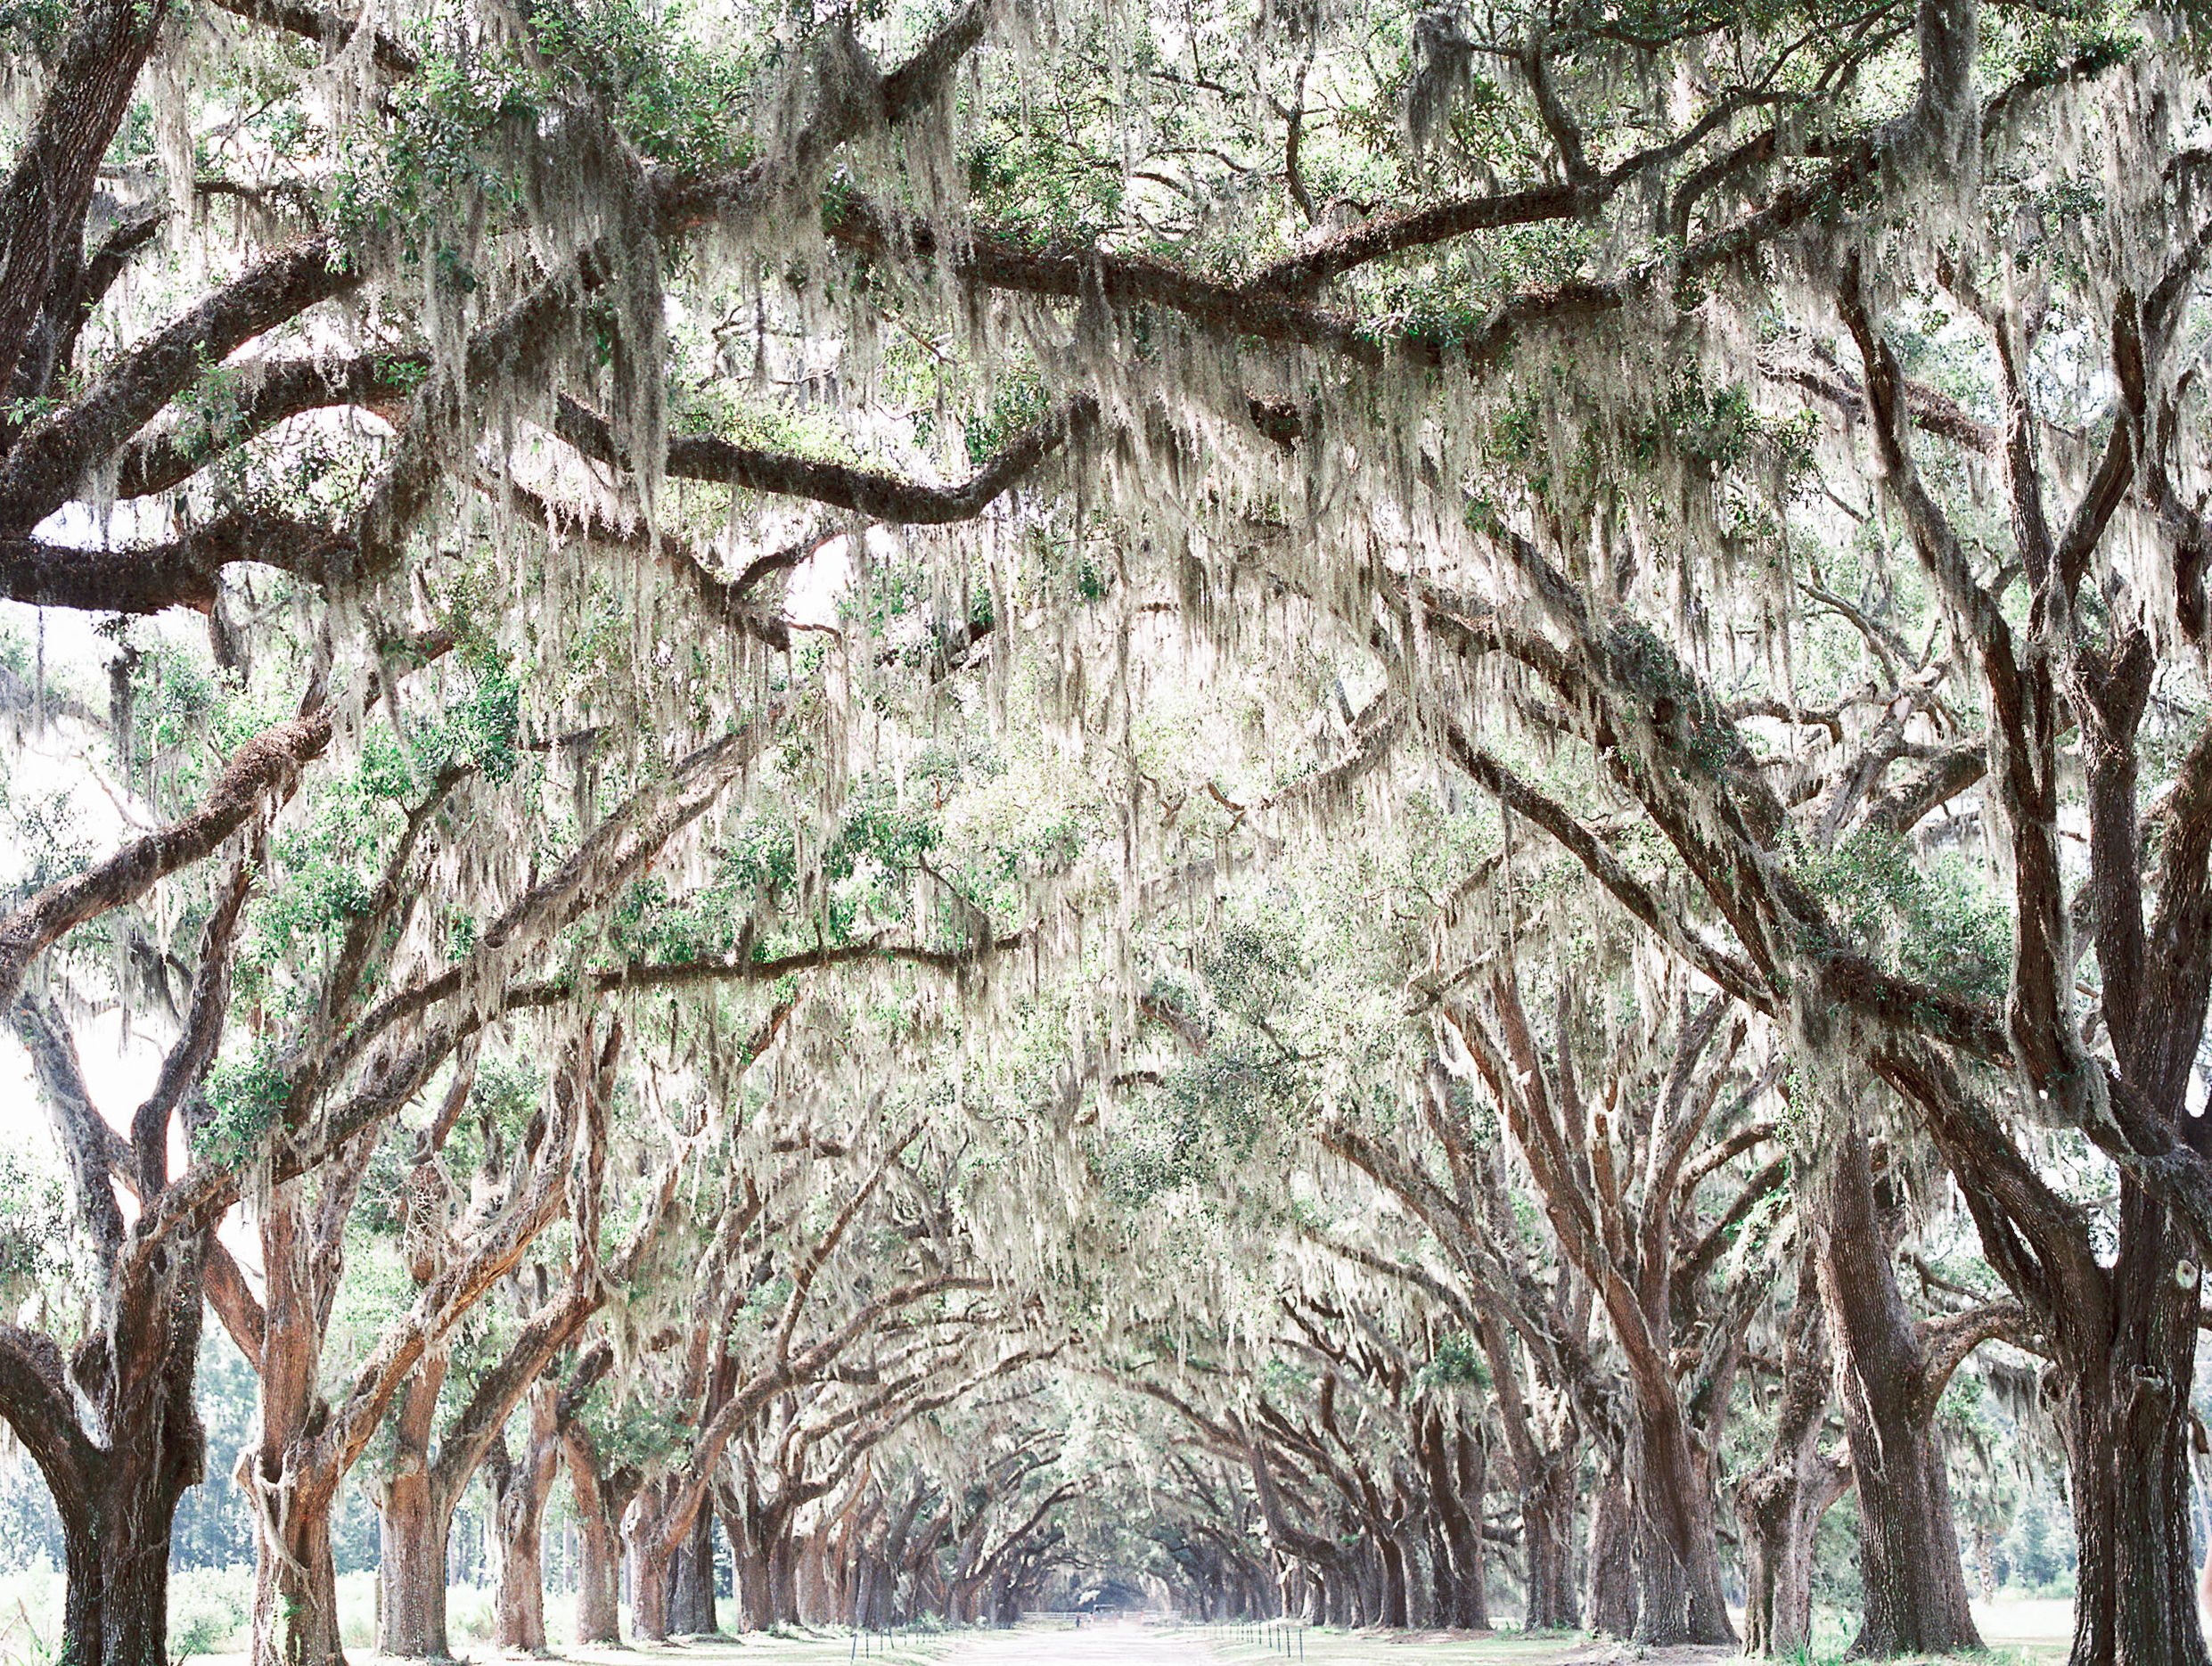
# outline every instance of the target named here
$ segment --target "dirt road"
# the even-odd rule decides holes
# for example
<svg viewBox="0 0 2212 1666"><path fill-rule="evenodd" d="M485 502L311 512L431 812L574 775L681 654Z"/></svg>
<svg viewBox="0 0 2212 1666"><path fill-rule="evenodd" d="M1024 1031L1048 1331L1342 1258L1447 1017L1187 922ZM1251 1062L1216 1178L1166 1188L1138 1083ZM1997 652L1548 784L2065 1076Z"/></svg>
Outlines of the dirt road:
<svg viewBox="0 0 2212 1666"><path fill-rule="evenodd" d="M1078 1629L1027 1629L964 1637L946 1658L945 1666L1217 1666L1219 1657L1198 1640L1135 1622L1102 1621Z"/></svg>

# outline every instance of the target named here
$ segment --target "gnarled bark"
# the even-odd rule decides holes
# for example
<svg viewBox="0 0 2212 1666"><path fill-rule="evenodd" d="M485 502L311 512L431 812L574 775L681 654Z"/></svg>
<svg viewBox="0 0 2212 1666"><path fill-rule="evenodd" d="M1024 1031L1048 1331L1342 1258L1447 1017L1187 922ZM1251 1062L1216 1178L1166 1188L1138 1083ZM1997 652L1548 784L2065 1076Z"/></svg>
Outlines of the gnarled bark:
<svg viewBox="0 0 2212 1666"><path fill-rule="evenodd" d="M1778 1657L1795 1655L1811 1645L1813 1543L1822 1515L1849 1485L1850 1470L1822 1449L1831 1372L1817 1260L1810 1252L1801 1255L1797 1293L1785 1334L1781 1398L1773 1447L1767 1461L1736 1482L1735 1501L1744 1536L1747 1653Z"/></svg>
<svg viewBox="0 0 2212 1666"><path fill-rule="evenodd" d="M1864 1135L1854 1126L1839 1138L1815 1231L1821 1241L1820 1284L1832 1338L1836 1385L1859 1496L1864 1614L1854 1653L1876 1655L1979 1650L1952 1515L1941 1435L1935 1424L1942 1383L1931 1382L1926 1351L1896 1284L1890 1232L1877 1205L1870 1153Z"/></svg>

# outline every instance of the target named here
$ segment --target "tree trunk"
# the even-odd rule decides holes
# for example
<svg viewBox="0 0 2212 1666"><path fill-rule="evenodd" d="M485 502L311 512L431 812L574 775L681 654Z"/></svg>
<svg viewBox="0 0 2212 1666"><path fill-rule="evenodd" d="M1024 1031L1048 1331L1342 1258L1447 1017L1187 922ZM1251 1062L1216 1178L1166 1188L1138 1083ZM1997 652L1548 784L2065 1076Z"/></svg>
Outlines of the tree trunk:
<svg viewBox="0 0 2212 1666"><path fill-rule="evenodd" d="M201 1442L196 1419L184 1429L169 1431L166 1416L159 1416L132 1440L130 1431L117 1425L123 1442L113 1451L87 1453L94 1484L89 1497L56 1500L64 1522L64 1661L70 1666L167 1666L167 1590L171 1521L182 1487L172 1480L188 1462L196 1472ZM184 1374L185 1411L190 1411L190 1369Z"/></svg>
<svg viewBox="0 0 2212 1666"><path fill-rule="evenodd" d="M2057 1336L2058 1421L2067 1449L2078 1560L2072 1666L2205 1666L2207 1657L2195 1597L2196 1572L2190 1552L2190 1393L2193 1379L2199 1276L2184 1235L2132 1181L2123 1180L2121 1250L2110 1276L2110 1305L2087 1325L2062 1322Z"/></svg>
<svg viewBox="0 0 2212 1666"><path fill-rule="evenodd" d="M256 1513L257 1559L253 1621L253 1658L257 1666L344 1666L327 1520L340 1479L337 1463L314 1437L326 1426L330 1410L316 1391L323 1330L300 1181L273 1188L259 1211L266 1293L260 1361L260 1444L242 1459L241 1480Z"/></svg>
<svg viewBox="0 0 2212 1666"><path fill-rule="evenodd" d="M1638 1589L1635 1639L1656 1645L1725 1644L1735 1641L1721 1583L1714 1498L1703 1462L1679 1416L1663 1416L1668 1407L1641 1406L1635 1449L1638 1461L1631 1478L1630 1496L1634 1517Z"/></svg>
<svg viewBox="0 0 2212 1666"><path fill-rule="evenodd" d="M1626 1482L1615 1462L1593 1502L1587 1552L1588 1623L1593 1631L1625 1639L1634 1636L1638 1611L1634 1534Z"/></svg>
<svg viewBox="0 0 2212 1666"><path fill-rule="evenodd" d="M619 1604L620 1588L621 1544L619 1524L622 1500L600 1467L599 1457L587 1432L572 1421L561 1428L561 1445L570 1484L580 1549L577 1604L576 1641L579 1644L594 1643L620 1644Z"/></svg>
<svg viewBox="0 0 2212 1666"><path fill-rule="evenodd" d="M1770 1465L1742 1479L1736 1490L1738 1514L1743 1527L1747 1596L1745 1653L1777 1657L1796 1656L1810 1644L1814 1541L1822 1514L1847 1487L1828 1478L1837 1466L1823 1459L1817 1469L1809 1472Z"/></svg>
<svg viewBox="0 0 2212 1666"><path fill-rule="evenodd" d="M1464 1547L1453 1543L1456 1604L1451 1622L1455 1628L1487 1631L1492 1628L1487 1610L1487 1570L1483 1535L1484 1500L1487 1481L1488 1450L1483 1443L1472 1438L1462 1424L1456 1431L1457 1488L1452 1498L1454 1511L1464 1523L1467 1542Z"/></svg>
<svg viewBox="0 0 2212 1666"><path fill-rule="evenodd" d="M1840 1138L1822 1211L1820 1283L1835 1360L1834 1373L1859 1499L1864 1615L1854 1654L1867 1655L1979 1651L1982 1645L1972 1620L1951 1508L1942 1443L1935 1421L1938 1396L1929 1391L1927 1354L1896 1285L1888 1232L1874 1193L1871 1153L1862 1133L1854 1126ZM2110 1466L2115 1449L2106 1448L2099 1463Z"/></svg>
<svg viewBox="0 0 2212 1666"><path fill-rule="evenodd" d="M794 1549L795 1613L799 1623L809 1626L823 1623L832 1605L832 1583L826 1566L825 1530L797 1539Z"/></svg>
<svg viewBox="0 0 2212 1666"><path fill-rule="evenodd" d="M737 1599L741 1613L740 1626L745 1631L766 1630L775 1622L772 1572L766 1549L754 1531L748 1530L741 1519L725 1522L732 1542Z"/></svg>
<svg viewBox="0 0 2212 1666"><path fill-rule="evenodd" d="M491 1469L495 1498L494 1516L499 1555L496 1643L503 1650L542 1654L546 1651L542 1561L543 1517L558 1467L559 1446L555 1424L556 1383L541 1380L529 1391L530 1427L528 1445L520 1462L507 1463L503 1442L493 1445Z"/></svg>
<svg viewBox="0 0 2212 1666"><path fill-rule="evenodd" d="M1575 1498L1571 1466L1561 1460L1547 1464L1536 1486L1524 1490L1521 1512L1528 1573L1524 1625L1528 1630L1574 1629L1578 1622L1573 1573L1573 1522Z"/></svg>
<svg viewBox="0 0 2212 1666"><path fill-rule="evenodd" d="M696 1512L691 1527L676 1553L669 1584L668 1612L669 1635L716 1635L719 1630L714 1588L714 1518L711 1510L702 1506Z"/></svg>
<svg viewBox="0 0 2212 1666"><path fill-rule="evenodd" d="M1820 1450L1831 1372L1815 1257L1807 1252L1801 1260L1797 1295L1785 1335L1782 1399L1773 1450L1768 1462L1739 1481L1734 1496L1743 1532L1747 1587L1746 1652L1774 1656L1794 1655L1809 1645L1814 1540L1821 1516L1848 1483L1849 1470Z"/></svg>
<svg viewBox="0 0 2212 1666"><path fill-rule="evenodd" d="M152 1260L150 1272L111 1289L110 1322L104 1332L81 1344L70 1368L93 1440L80 1443L76 1428L61 1431L72 1415L55 1385L35 1406L10 1404L8 1421L21 1435L28 1425L38 1429L25 1443L35 1453L49 1450L49 1438L75 1450L67 1469L44 1470L65 1526L64 1660L86 1666L166 1666L167 1590L174 1511L184 1490L202 1479L206 1441L193 1401L201 1317L201 1244L188 1241Z"/></svg>
<svg viewBox="0 0 2212 1666"><path fill-rule="evenodd" d="M630 1576L634 1632L637 1637L662 1643L670 1636L670 1603L674 1554L662 1550L662 1519L672 1482L664 1478L642 1490L628 1515L625 1529Z"/></svg>
<svg viewBox="0 0 2212 1666"><path fill-rule="evenodd" d="M387 1478L379 1498L378 1651L386 1655L436 1660L452 1658L446 1631L446 1552L452 1511L438 1498L428 1473L418 1465L411 1465Z"/></svg>
<svg viewBox="0 0 2212 1666"><path fill-rule="evenodd" d="M258 1563L253 1620L254 1661L260 1666L346 1666L338 1620L334 1571L328 1526L329 1498L303 1492L285 1516L281 1539L272 1546L265 1533Z"/></svg>
<svg viewBox="0 0 2212 1666"><path fill-rule="evenodd" d="M1378 1600L1375 1612L1377 1622L1386 1629L1405 1629L1409 1624L1409 1600L1405 1558L1397 1535L1379 1530L1372 1534L1379 1562Z"/></svg>
<svg viewBox="0 0 2212 1666"><path fill-rule="evenodd" d="M104 1489L103 1531L96 1561L101 1666L166 1666L167 1604L170 1522L176 1500L173 1496L163 1501L158 1489L125 1482Z"/></svg>
<svg viewBox="0 0 2212 1666"><path fill-rule="evenodd" d="M771 1541L769 1561L778 1622L789 1625L799 1621L797 1564L798 1544L790 1528L791 1513L779 1511L775 1534Z"/></svg>

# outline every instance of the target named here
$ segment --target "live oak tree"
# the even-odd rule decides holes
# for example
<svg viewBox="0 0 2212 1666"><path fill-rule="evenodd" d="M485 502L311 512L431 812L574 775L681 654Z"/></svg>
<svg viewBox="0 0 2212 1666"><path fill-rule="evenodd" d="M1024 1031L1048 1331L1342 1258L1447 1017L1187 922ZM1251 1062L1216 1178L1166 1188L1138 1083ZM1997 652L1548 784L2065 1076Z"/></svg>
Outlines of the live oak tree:
<svg viewBox="0 0 2212 1666"><path fill-rule="evenodd" d="M2048 1354L2082 1555L2076 1658L2161 1663L2202 1657L2189 1586L2186 1385L2192 1379L2212 1173L2187 1110L2211 972L2202 928L2205 621L2200 305L2206 103L2189 13L1938 1L1472 12L1222 6L1169 12L1004 3L784 20L455 4L420 16L101 0L0 23L30 89L0 191L0 596L48 611L202 617L229 680L219 756L64 871L29 878L0 919L0 994L69 1099L48 973L116 922L191 919L181 1041L129 1139L62 1121L85 1242L97 1246L100 1322L84 1333L98 1428L68 1411L58 1344L8 1339L3 1410L91 1522L96 1473L145 1496L150 1529L191 1465L189 1337L201 1292L258 1342L265 1392L258 1485L272 1520L263 1648L332 1652L315 1516L422 1358L554 1219L551 1169L526 1178L346 1385L319 1380L339 1221L376 1132L428 1106L476 1031L885 957L941 984L922 1005L1008 1062L981 1165L1027 1207L1049 1209L1051 1252L1004 1234L1006 1287L1053 1292L1118 1349L1128 1317L1069 1267L1139 1243L1086 1194L1110 1194L1143 1148L1106 1126L1217 1046L1147 960L1179 907L1187 955L1240 869L1316 832L1387 823L1425 792L1478 792L1506 818L1498 852L1548 841L1627 929L1773 1038L1806 1120L1799 1226L1828 1324L1842 1423L1921 1445L1922 1483L1882 1496L1861 1470L1873 1648L1964 1642L1926 1434L1953 1347L1970 1326L1923 1325L1883 1287L1895 1227L1884 1175L1932 1153L1971 1212L1988 1262ZM1512 1176L1471 1169L1464 1231L1500 1240L1457 1293L1490 1376L1531 1557L1523 1581L1541 1618L1582 1606L1561 1573L1585 1440L1605 1444L1603 1401L1577 1360L1634 1354L1652 1302L1578 1310L1624 1257L1503 1233ZM1564 956L1556 910L1527 948L1520 887L1465 921L1424 982L1398 955L1366 997L1411 993L1359 1057L1409 1105L1429 1092L1437 1014L1491 998L1500 946ZM151 1660L160 1617L149 1557L78 1562L86 1656ZM884 797L960 798L983 855L840 839L888 726ZM1053 816L1017 794L907 767L952 708L995 730ZM696 1531L724 1455L694 1450L642 1514L650 1571ZM1382 1455L1301 1449L1354 1518L1402 1531ZM2038 1152L2046 1131L2085 1135L2114 1166L2110 1222L2070 1199ZM258 1297L198 1247L233 1201L249 1198L273 1281ZM1375 1109L1344 1082L1245 1075L1222 1104ZM225 999L235 941L304 944L303 973ZM748 856L715 848L741 819L742 776L801 784ZM722 866L684 906L637 889L665 856ZM731 1371L729 1439L797 1386ZM125 1419L175 1434L167 1469L125 1476ZM758 1016L689 1009L725 1073ZM286 848L359 805L347 861ZM1406 1493L1453 1490L1410 1416ZM1451 1301L1374 1267L1359 1271L1413 1292L1394 1349ZM1260 1186L1233 1228L1279 1233L1288 1201ZM1801 1407L1790 1438L1808 1487L1824 1433ZM827 1231L795 1219L776 1265L804 1266ZM805 1355L795 1326L770 1328L772 1378ZM1020 1004L979 964L1026 951ZM170 1172L173 1118L214 1142ZM1664 1423L1668 1387L1647 1370L1638 1415Z"/></svg>

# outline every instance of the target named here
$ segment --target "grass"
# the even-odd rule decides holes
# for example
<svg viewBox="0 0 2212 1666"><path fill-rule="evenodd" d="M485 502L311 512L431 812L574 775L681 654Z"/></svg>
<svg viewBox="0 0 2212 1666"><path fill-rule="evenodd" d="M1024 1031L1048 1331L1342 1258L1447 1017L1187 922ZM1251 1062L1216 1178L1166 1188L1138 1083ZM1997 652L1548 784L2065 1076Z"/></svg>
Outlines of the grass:
<svg viewBox="0 0 2212 1666"><path fill-rule="evenodd" d="M851 1633L841 1629L701 1639L668 1645L637 1645L619 1649L577 1647L568 1642L574 1602L557 1594L547 1600L547 1624L553 1647L562 1658L611 1666L636 1666L657 1656L690 1662L742 1661L787 1666L830 1666L856 1659L882 1666L923 1666L946 1653L952 1637L920 1631L865 1638L856 1655ZM169 1655L214 1666L245 1659L253 1571L240 1569L182 1571L172 1577ZM0 1666L50 1666L58 1659L63 1583L60 1572L34 1568L0 1575ZM490 1589L458 1585L448 1590L448 1633L456 1654L479 1661L493 1658L494 1593ZM374 1574L365 1572L339 1577L338 1594L342 1638L351 1654L373 1658Z"/></svg>
<svg viewBox="0 0 2212 1666"><path fill-rule="evenodd" d="M1232 1626L1182 1628L1176 1634L1207 1642L1224 1661L1245 1666L1284 1661L1283 1638L1290 1639L1289 1661L1307 1661L1322 1666L1551 1666L1593 1645L1593 1639L1580 1633L1526 1634L1503 1629L1487 1636L1444 1633L1389 1633L1315 1627L1303 1629L1301 1658L1299 1628L1271 1632ZM2038 1598L2009 1595L1993 1602L1975 1602L1975 1619L1988 1648L1974 1659L1991 1666L2060 1666L2069 1651L2072 1605L2064 1598ZM1855 1630L1855 1617L1825 1611L1815 1616L1814 1646L1801 1654L1794 1666L1837 1666Z"/></svg>
<svg viewBox="0 0 2212 1666"><path fill-rule="evenodd" d="M1157 1634L1204 1646L1229 1666L1261 1666L1287 1660L1328 1666L1551 1666L1589 1648L1592 1640L1578 1633L1526 1634L1504 1629L1487 1636L1431 1632L1395 1634L1317 1627L1260 1628L1195 1626L1159 1627ZM619 1649L574 1646L566 1641L571 1605L557 1596L548 1602L548 1624L556 1654L594 1666L638 1666L655 1658L698 1663L750 1662L764 1666L840 1666L858 1659L883 1666L923 1666L957 1654L961 1632L900 1632L866 1638L856 1654L852 1634L840 1629L690 1640L668 1645L635 1645ZM242 1658L250 1569L181 1574L172 1593L172 1654L216 1665ZM1984 1666L2060 1666L2070 1641L2070 1603L2008 1595L1996 1602L1975 1604L1976 1619L1988 1647ZM58 1654L61 1579L58 1572L30 1570L0 1576L0 1666L49 1666ZM448 1595L449 1626L456 1652L481 1662L490 1658L491 1593L461 1586ZM373 1575L355 1574L339 1580L341 1624L348 1648L366 1654L373 1624ZM1815 1643L1794 1666L1835 1666L1849 1640L1849 1617L1823 1613L1816 1621ZM1039 1660L1052 1658L1051 1628L1035 1628Z"/></svg>

